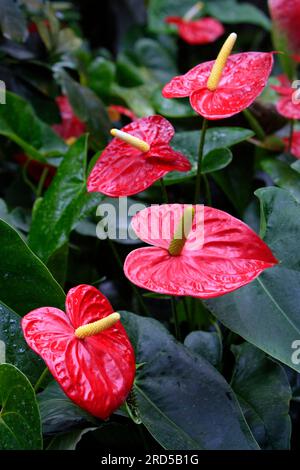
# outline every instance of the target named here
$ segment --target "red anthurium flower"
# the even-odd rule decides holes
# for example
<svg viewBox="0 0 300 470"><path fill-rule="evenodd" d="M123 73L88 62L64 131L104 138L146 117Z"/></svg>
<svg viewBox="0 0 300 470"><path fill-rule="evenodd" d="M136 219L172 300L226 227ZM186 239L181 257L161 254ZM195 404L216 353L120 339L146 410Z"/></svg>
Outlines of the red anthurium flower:
<svg viewBox="0 0 300 470"><path fill-rule="evenodd" d="M44 359L49 369L68 397L78 405L94 415L102 419L108 418L125 400L132 387L135 374L135 359L133 349L125 331L119 320L121 315L115 313L106 297L95 288L87 285L79 285L69 291L66 300L66 313L56 308L50 307L39 308L27 314L22 320L22 327L26 341L31 348Z"/></svg>
<svg viewBox="0 0 300 470"><path fill-rule="evenodd" d="M169 144L174 134L174 130L171 124L161 116L157 115L139 119L127 125L120 131L115 129L111 131L116 138L106 147L92 171L88 179L87 187L89 192L100 192L106 195L114 197L127 196L141 192L172 170L185 171L190 170L191 166L187 158L180 153L173 150Z"/></svg>
<svg viewBox="0 0 300 470"><path fill-rule="evenodd" d="M86 125L76 117L66 96L60 96L56 98L56 102L59 108L62 122L59 124L52 125L53 130L70 145L80 136L86 131ZM56 167L32 159L28 164L29 157L25 154L19 153L14 155L14 159L22 166L27 165L27 171L30 177L32 177L33 181L39 182L44 170L47 169L48 171L44 184L45 189L51 184L52 180L56 173Z"/></svg>
<svg viewBox="0 0 300 470"><path fill-rule="evenodd" d="M137 116L130 109L123 106L117 105L111 105L107 108L108 110L109 117L112 122L115 122L120 121L122 115L126 116L127 117L132 121L136 120Z"/></svg>
<svg viewBox="0 0 300 470"><path fill-rule="evenodd" d="M279 114L289 119L300 119L300 99L296 97L296 89L292 87L287 77L283 75L278 77L278 81L281 82L279 86L275 85L271 85L271 88L275 90L282 97L275 106Z"/></svg>
<svg viewBox="0 0 300 470"><path fill-rule="evenodd" d="M187 20L178 16L171 16L167 17L165 21L170 24L174 24L177 26L179 35L183 40L192 45L196 45L205 44L213 42L223 35L225 31L223 25L217 20L213 18L208 17L195 20Z"/></svg>
<svg viewBox="0 0 300 470"><path fill-rule="evenodd" d="M277 261L268 247L249 227L239 220L222 211L208 207L198 205L188 207L181 204L166 205L148 207L135 215L132 221L133 229L142 240L153 246L138 249L131 252L127 257L124 267L124 272L128 279L136 285L154 292L179 296L189 296L201 298L208 298L217 297L235 290L247 284L260 275L262 271L275 265ZM185 226L183 235L182 226Z"/></svg>
<svg viewBox="0 0 300 470"><path fill-rule="evenodd" d="M81 136L86 130L86 126L85 123L81 122L74 113L69 101L66 96L60 96L56 98L56 102L59 108L62 122L58 124L53 125L53 129L57 132L57 134L65 140L73 142L77 138Z"/></svg>
<svg viewBox="0 0 300 470"><path fill-rule="evenodd" d="M297 131L293 132L291 149L290 150L292 154L298 159L300 159L300 131ZM290 142L290 137L284 137L283 140L286 146L286 151L288 151L289 150Z"/></svg>
<svg viewBox="0 0 300 470"><path fill-rule="evenodd" d="M280 32L283 33L287 40L289 49L292 52L298 54L300 49L300 32L299 28L300 20L300 0L269 0L269 7L273 21L278 27Z"/></svg>
<svg viewBox="0 0 300 470"><path fill-rule="evenodd" d="M207 119L212 120L227 118L240 112L250 106L263 90L266 84L272 69L273 61L273 53L267 53L253 52L230 55L236 39L236 34L232 33L225 42L216 60L200 64L192 69L184 75L173 78L164 88L162 93L165 98L172 98L189 97L191 105L195 111Z"/></svg>

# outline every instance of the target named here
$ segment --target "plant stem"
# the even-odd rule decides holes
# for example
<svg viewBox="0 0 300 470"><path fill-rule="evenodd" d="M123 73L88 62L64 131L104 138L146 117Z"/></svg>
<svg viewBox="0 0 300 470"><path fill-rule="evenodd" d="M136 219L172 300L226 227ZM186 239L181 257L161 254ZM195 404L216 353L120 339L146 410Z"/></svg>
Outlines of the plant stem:
<svg viewBox="0 0 300 470"><path fill-rule="evenodd" d="M201 189L201 176L202 164L204 147L205 141L205 137L208 125L208 122L205 118L203 121L200 139L198 157L197 174L196 178L195 193L195 204L198 204L200 199Z"/></svg>
<svg viewBox="0 0 300 470"><path fill-rule="evenodd" d="M129 282L130 285L139 302L142 311L146 316L150 316L150 314L138 289L133 283ZM112 252L122 273L123 273L123 264L118 252L114 244L110 238L108 237L107 239Z"/></svg>
<svg viewBox="0 0 300 470"><path fill-rule="evenodd" d="M250 125L252 129L255 133L257 137L260 141L264 141L266 137L266 135L262 127L251 111L249 109L245 109L243 112L245 117Z"/></svg>
<svg viewBox="0 0 300 470"><path fill-rule="evenodd" d="M290 121L290 132L289 136L288 153L290 153L291 154L293 138L294 131L295 121L296 120L292 119Z"/></svg>
<svg viewBox="0 0 300 470"><path fill-rule="evenodd" d="M36 199L37 199L41 196L45 181L47 177L49 170L47 167L45 168L44 168L41 176L39 182L36 192Z"/></svg>
<svg viewBox="0 0 300 470"><path fill-rule="evenodd" d="M45 367L45 368L37 381L34 387L34 391L37 392L41 386L46 376L47 376L49 371L47 367Z"/></svg>
<svg viewBox="0 0 300 470"><path fill-rule="evenodd" d="M160 182L162 194L162 199L164 203L168 204L169 202L168 195L165 184L164 183L163 178L162 178L159 180Z"/></svg>
<svg viewBox="0 0 300 470"><path fill-rule="evenodd" d="M178 341L180 341L180 331L178 318L176 304L174 297L171 297L171 301L172 313L174 324L175 332L175 336Z"/></svg>

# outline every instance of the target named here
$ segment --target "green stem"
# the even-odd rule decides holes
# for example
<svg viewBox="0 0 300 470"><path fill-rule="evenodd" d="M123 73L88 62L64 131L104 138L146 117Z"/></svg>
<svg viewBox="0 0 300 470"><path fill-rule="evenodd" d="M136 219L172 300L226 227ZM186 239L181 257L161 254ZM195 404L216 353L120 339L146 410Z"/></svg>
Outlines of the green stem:
<svg viewBox="0 0 300 470"><path fill-rule="evenodd" d="M143 313L147 316L150 316L150 314L138 289L134 284L129 282L130 285L139 302L141 308ZM123 273L123 264L118 252L114 244L110 238L108 237L107 239L112 252L122 273Z"/></svg>
<svg viewBox="0 0 300 470"><path fill-rule="evenodd" d="M203 178L205 186L205 193L206 205L211 206L212 206L212 200L210 187L208 177L204 174L203 173Z"/></svg>
<svg viewBox="0 0 300 470"><path fill-rule="evenodd" d="M22 168L22 173L23 179L26 185L30 188L34 195L36 195L37 191L36 187L35 186L30 180L28 177L27 172L27 171L29 164L31 161L32 160L28 159L25 164Z"/></svg>
<svg viewBox="0 0 300 470"><path fill-rule="evenodd" d="M199 148L198 155L198 159L197 172L195 190L195 204L198 204L200 199L201 189L201 177L203 154L205 141L205 137L208 125L208 122L205 118L203 121L201 133L200 138Z"/></svg>
<svg viewBox="0 0 300 470"><path fill-rule="evenodd" d="M47 177L49 170L47 167L45 168L44 168L41 176L39 182L36 192L36 199L37 199L41 196L45 181Z"/></svg>
<svg viewBox="0 0 300 470"><path fill-rule="evenodd" d="M164 183L163 178L162 178L159 180L160 182L162 194L162 199L164 203L168 204L169 202L168 195L165 184Z"/></svg>
<svg viewBox="0 0 300 470"><path fill-rule="evenodd" d="M48 374L49 371L47 367L45 367L45 368L37 381L34 387L34 390L37 394L37 391L41 388L42 382L43 384L44 380Z"/></svg>
<svg viewBox="0 0 300 470"><path fill-rule="evenodd" d="M288 153L290 153L291 154L293 138L294 131L295 121L296 120L292 119L290 121L290 132L289 136Z"/></svg>
<svg viewBox="0 0 300 470"><path fill-rule="evenodd" d="M266 135L262 127L251 111L249 109L245 109L243 112L245 117L250 125L252 129L255 133L257 137L260 141L264 141L266 137Z"/></svg>
<svg viewBox="0 0 300 470"><path fill-rule="evenodd" d="M174 324L175 332L175 336L178 341L180 341L180 331L178 317L177 313L176 302L174 297L171 297L171 301L172 313Z"/></svg>

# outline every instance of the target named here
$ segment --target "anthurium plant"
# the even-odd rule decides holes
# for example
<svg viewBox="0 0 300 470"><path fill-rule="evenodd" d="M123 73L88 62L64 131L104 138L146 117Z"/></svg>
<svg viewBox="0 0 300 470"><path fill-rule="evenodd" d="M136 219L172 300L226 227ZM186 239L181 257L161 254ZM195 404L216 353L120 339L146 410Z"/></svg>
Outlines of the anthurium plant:
<svg viewBox="0 0 300 470"><path fill-rule="evenodd" d="M300 410L300 117L299 69L300 57L300 0L270 0L260 9L251 2L231 0L150 0L146 2L128 2L127 22L115 2L98 2L101 20L99 34L93 34L96 11L87 11L83 2L18 1L0 1L0 347L0 450L138 449L144 452L222 450L283 450L299 448Z"/></svg>

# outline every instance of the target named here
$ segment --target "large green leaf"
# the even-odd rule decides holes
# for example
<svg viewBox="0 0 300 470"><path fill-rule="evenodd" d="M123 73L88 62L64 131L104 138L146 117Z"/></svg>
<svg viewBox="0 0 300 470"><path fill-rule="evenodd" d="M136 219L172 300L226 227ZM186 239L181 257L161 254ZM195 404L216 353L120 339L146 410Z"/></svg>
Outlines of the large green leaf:
<svg viewBox="0 0 300 470"><path fill-rule="evenodd" d="M77 427L81 427L88 423L97 424L97 419L76 405L67 397L59 386L57 382L53 381L46 388L43 392L38 395L38 399L42 422L43 433L48 434L55 434L61 432L67 432Z"/></svg>
<svg viewBox="0 0 300 470"><path fill-rule="evenodd" d="M222 342L219 335L215 332L199 331L193 331L186 337L184 341L184 345L194 353L198 354L204 358L209 362L215 367L219 369L221 364L222 356Z"/></svg>
<svg viewBox="0 0 300 470"><path fill-rule="evenodd" d="M65 297L64 293L44 264L36 256L13 228L5 222L0 219L0 255L1 259L0 268L0 301L4 303L18 314L23 315L36 308L43 306L48 306L63 307Z"/></svg>
<svg viewBox="0 0 300 470"><path fill-rule="evenodd" d="M154 107L156 112L168 118L185 118L196 117L197 115L191 106L188 100L180 99L167 99L163 97L161 91L161 86L155 90L151 98L151 102Z"/></svg>
<svg viewBox="0 0 300 470"><path fill-rule="evenodd" d="M134 51L141 65L142 65L152 72L151 73L155 79L164 84L169 81L173 77L178 74L176 63L176 55L171 55L169 50L164 47L157 41L153 39L147 38L142 38L136 42L135 46Z"/></svg>
<svg viewBox="0 0 300 470"><path fill-rule="evenodd" d="M25 18L19 6L15 1L9 0L0 0L0 9L1 13L0 20L0 27L4 36L10 40L20 42L25 41L28 35L28 32Z"/></svg>
<svg viewBox="0 0 300 470"><path fill-rule="evenodd" d="M138 368L134 388L135 400L135 412L152 435L165 449L176 450L226 449L256 449L257 445L248 428L231 389L222 376L204 359L192 353L172 337L160 323L153 319L144 318L128 312L121 312L122 319L136 351L136 361L142 365Z"/></svg>
<svg viewBox="0 0 300 470"><path fill-rule="evenodd" d="M98 428L92 427L88 427L83 429L76 429L67 433L60 434L54 437L51 441L46 450L76 450L77 445L85 434L95 431Z"/></svg>
<svg viewBox="0 0 300 470"><path fill-rule="evenodd" d="M3 363L0 367L0 450L34 450L42 448L41 424L38 407L35 396L34 390L25 375L12 365Z"/></svg>
<svg viewBox="0 0 300 470"><path fill-rule="evenodd" d="M262 11L249 3L239 3L235 0L205 0L205 13L206 13L217 18L224 23L249 23L257 25L269 30L270 30L270 20L266 17ZM195 0L150 0L149 9L149 26L152 31L157 32L167 32L171 30L169 26L165 24L165 18L168 16L183 16L196 3Z"/></svg>
<svg viewBox="0 0 300 470"><path fill-rule="evenodd" d="M90 89L81 85L71 78L71 76L62 69L55 73L76 114L82 121L87 123L89 129L96 140L100 142L108 138L109 134L110 122L106 109L106 108L100 98Z"/></svg>
<svg viewBox="0 0 300 470"><path fill-rule="evenodd" d="M242 23L248 23L256 25L270 31L271 27L271 23L268 17L259 9L255 6L250 3L243 2L239 2L235 0L206 0L206 9L207 13L225 23L233 24Z"/></svg>
<svg viewBox="0 0 300 470"><path fill-rule="evenodd" d="M274 158L269 158L261 161L260 164L262 168L272 179L276 185L289 191L298 202L300 202L300 176L299 172L298 172L283 161L277 160Z"/></svg>
<svg viewBox="0 0 300 470"><path fill-rule="evenodd" d="M31 105L22 98L10 92L6 92L6 105L0 106L0 134L12 140L22 148L26 154L37 160L44 161L49 157L60 156L66 152L67 148L66 144L61 140L51 128L37 117Z"/></svg>
<svg viewBox="0 0 300 470"><path fill-rule="evenodd" d="M205 301L207 305L218 319L230 329L267 353L300 372L300 365L293 362L293 342L300 337L300 322L299 311L300 293L299 289L300 281L300 254L298 244L300 233L300 206L286 190L272 187L258 190L256 194L259 198L261 203L263 238L279 261L277 266L267 270L258 278L248 285L234 292L221 297Z"/></svg>
<svg viewBox="0 0 300 470"><path fill-rule="evenodd" d="M264 449L288 449L290 445L291 429L291 422L289 414L289 407L292 394L290 386L285 372L283 368L268 357L261 351L248 343L245 343L239 346L231 346L236 359L231 385L239 401L247 421L259 445Z"/></svg>
<svg viewBox="0 0 300 470"><path fill-rule="evenodd" d="M231 147L253 136L253 132L251 130L235 127L220 127L218 128L211 128L207 130L205 142L203 164L203 168L208 170L209 172L211 168L215 168L210 171L215 171L218 169L213 167L211 159L212 155L209 156L209 153L214 150L222 148L222 149ZM165 176L164 180L166 184L172 184L185 181L196 175L197 170L198 152L200 133L199 131L187 131L176 133L171 143L171 145L175 150L180 152L189 158L192 168L189 172L171 172ZM229 164L231 160L227 150L226 160ZM210 162L206 161L207 157Z"/></svg>
<svg viewBox="0 0 300 470"><path fill-rule="evenodd" d="M4 304L0 303L0 341L3 341L5 345L5 362L12 364L22 371L33 384L35 384L42 372L45 366L42 360L28 347L23 335L20 323L21 318Z"/></svg>
<svg viewBox="0 0 300 470"><path fill-rule="evenodd" d="M87 137L82 135L72 146L64 158L51 185L38 205L34 213L28 241L30 247L46 264L50 257L66 243L73 228L91 209L90 202L95 206L96 199L98 203L103 199L101 195L88 194L86 190Z"/></svg>

